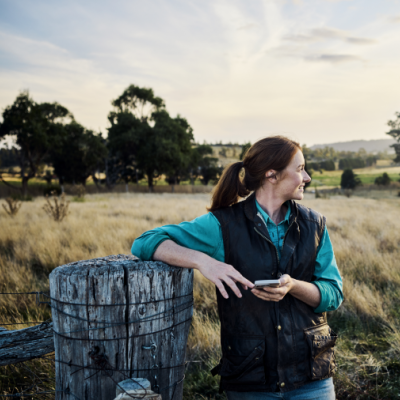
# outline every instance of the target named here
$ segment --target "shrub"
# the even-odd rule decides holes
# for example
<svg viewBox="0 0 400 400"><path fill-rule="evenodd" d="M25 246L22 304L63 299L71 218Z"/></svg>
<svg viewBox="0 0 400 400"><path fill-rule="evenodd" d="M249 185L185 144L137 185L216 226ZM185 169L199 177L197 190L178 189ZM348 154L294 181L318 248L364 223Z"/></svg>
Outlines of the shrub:
<svg viewBox="0 0 400 400"><path fill-rule="evenodd" d="M352 169L345 169L341 176L341 188L344 189L354 189L358 186L362 184L358 176L354 173Z"/></svg>
<svg viewBox="0 0 400 400"><path fill-rule="evenodd" d="M56 192L52 192L53 201L54 205L47 194L46 199L47 204L45 204L43 208L46 213L57 222L61 222L68 214L69 201L67 201L65 197L65 193L61 194L61 199L59 200Z"/></svg>
<svg viewBox="0 0 400 400"><path fill-rule="evenodd" d="M316 186L315 189L315 198L327 199L329 198L326 193L322 192L319 192Z"/></svg>
<svg viewBox="0 0 400 400"><path fill-rule="evenodd" d="M344 192L345 196L349 198L350 198L353 193L353 190L351 189L345 189Z"/></svg>
<svg viewBox="0 0 400 400"><path fill-rule="evenodd" d="M327 159L329 160L326 160L318 162L312 162L308 163L308 167L313 170L322 172L321 170L331 171L335 170L335 164L333 160L331 159Z"/></svg>
<svg viewBox="0 0 400 400"><path fill-rule="evenodd" d="M364 159L360 158L346 158L339 160L339 169L343 170L347 169L364 168L365 168L366 164Z"/></svg>
<svg viewBox="0 0 400 400"><path fill-rule="evenodd" d="M335 169L335 164L333 160L331 159L327 159L329 160L322 161L320 164L321 169L323 169L327 171L334 171Z"/></svg>
<svg viewBox="0 0 400 400"><path fill-rule="evenodd" d="M60 196L62 192L61 186L59 185L47 185L43 191L44 196L48 196L53 194L54 191L57 195L58 196Z"/></svg>
<svg viewBox="0 0 400 400"><path fill-rule="evenodd" d="M80 198L84 198L84 197L86 193L86 189L84 185L80 184L79 185L75 185L72 190L72 192L76 197Z"/></svg>
<svg viewBox="0 0 400 400"><path fill-rule="evenodd" d="M21 201L33 201L33 196L28 194L24 196L20 194L14 194L10 196L12 197L11 198L16 201L16 200Z"/></svg>
<svg viewBox="0 0 400 400"><path fill-rule="evenodd" d="M381 175L383 176L378 176L375 180L375 184L377 185L381 185L386 186L390 184L391 180L390 176L386 173L386 172Z"/></svg>
<svg viewBox="0 0 400 400"><path fill-rule="evenodd" d="M5 199L7 206L4 204L2 205L8 215L12 216L12 217L16 215L18 212L22 204L21 201L11 198L13 197L9 197Z"/></svg>
<svg viewBox="0 0 400 400"><path fill-rule="evenodd" d="M321 168L319 163L317 162L311 162L307 163L308 168L309 168L315 171L319 171L320 169Z"/></svg>

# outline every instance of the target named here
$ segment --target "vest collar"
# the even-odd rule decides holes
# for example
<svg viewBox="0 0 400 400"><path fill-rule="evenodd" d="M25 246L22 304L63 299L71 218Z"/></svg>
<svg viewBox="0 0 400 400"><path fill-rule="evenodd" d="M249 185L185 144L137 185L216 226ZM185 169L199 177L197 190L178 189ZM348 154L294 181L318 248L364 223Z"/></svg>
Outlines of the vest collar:
<svg viewBox="0 0 400 400"><path fill-rule="evenodd" d="M244 210L246 217L250 220L254 222L258 212L256 204L255 192L253 192L244 202ZM290 200L291 214L289 218L289 226L293 222L297 220L298 214L299 212L296 201Z"/></svg>

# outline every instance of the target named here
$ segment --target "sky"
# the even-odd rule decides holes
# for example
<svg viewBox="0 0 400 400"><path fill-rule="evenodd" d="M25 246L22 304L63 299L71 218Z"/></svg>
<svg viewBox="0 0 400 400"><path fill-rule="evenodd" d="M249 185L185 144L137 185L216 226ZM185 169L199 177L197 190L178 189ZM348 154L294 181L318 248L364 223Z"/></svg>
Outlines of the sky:
<svg viewBox="0 0 400 400"><path fill-rule="evenodd" d="M0 110L11 104L21 90L28 89L32 98L38 102L59 102L73 113L76 120L88 128L107 134L108 122L107 115L112 110L111 101L116 98L131 84L152 88L156 95L164 99L171 116L180 114L193 126L196 142L252 142L271 134L284 134L306 145L364 139L389 139L387 123L400 108L400 0L164 0L94 1L0 0Z"/></svg>

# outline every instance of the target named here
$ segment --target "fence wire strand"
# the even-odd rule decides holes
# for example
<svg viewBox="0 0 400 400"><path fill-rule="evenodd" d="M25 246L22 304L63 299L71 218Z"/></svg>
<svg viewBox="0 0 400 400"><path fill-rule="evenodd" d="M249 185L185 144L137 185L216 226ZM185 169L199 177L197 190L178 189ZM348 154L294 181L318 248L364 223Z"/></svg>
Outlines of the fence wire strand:
<svg viewBox="0 0 400 400"><path fill-rule="evenodd" d="M163 332L185 323L191 321L191 317L160 330L152 332L123 337L102 339L90 339L67 336L67 334L79 333L90 331L110 328L125 325L129 325L160 320L167 317L178 314L193 307L193 295L192 293L165 299L134 303L100 304L90 304L65 302L51 297L48 292L36 291L30 292L0 292L0 295L36 295L36 302L38 305L43 304L49 306L59 313L80 321L88 323L100 323L108 325L98 327L66 332L58 332L53 329L54 334L68 340L79 341L110 341L130 339L151 335ZM95 321L70 314L51 304L52 302L68 306L97 307L111 307L143 305L164 302L185 298L190 296L191 299L179 305L143 318L130 321L113 323L105 321ZM187 365L191 362L187 361L182 364L169 366L155 365L151 368L135 369L121 369L113 368L104 355L98 355L94 354L92 358L96 365L80 365L62 360L57 360L44 355L35 359L51 360L55 363L64 364L77 368L71 375L83 370L89 370L96 371L86 379L89 379L100 372L112 380L120 389L124 393L133 399L143 399L148 393L146 389L136 380L127 375L137 372L154 371L155 367L159 370L182 368L186 371ZM77 400L82 400L68 389L64 390L42 390L30 391L35 387L39 386L35 381L39 379L41 386L45 386L45 382L26 365L25 362L20 362L19 365L26 369L33 379L34 383L30 386L19 393L9 394L0 394L0 397L7 398L41 397L46 398L50 394L54 394L58 392L66 394ZM143 395L134 396L126 391L112 376L114 372L118 372L126 379L131 379L135 384L144 389ZM182 378L169 385L159 388L156 380L156 385L159 393L167 389L173 388L171 400L174 400L176 389L178 385L182 384L185 378L184 372ZM44 321L32 321L9 323L0 323L0 327L3 326L37 324L47 324L51 322L51 319ZM49 299L51 302L44 302L39 300L41 295ZM6 332L5 328L0 328L0 332ZM8 366L13 368L12 363Z"/></svg>

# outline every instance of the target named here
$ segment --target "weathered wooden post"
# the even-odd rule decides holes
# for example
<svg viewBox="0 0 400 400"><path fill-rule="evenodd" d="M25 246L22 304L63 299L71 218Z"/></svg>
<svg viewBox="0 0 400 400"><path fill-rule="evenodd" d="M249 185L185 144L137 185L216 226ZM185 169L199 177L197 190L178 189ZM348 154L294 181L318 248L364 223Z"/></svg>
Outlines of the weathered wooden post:
<svg viewBox="0 0 400 400"><path fill-rule="evenodd" d="M163 400L178 400L182 399L186 344L193 310L193 270L172 267L160 262L143 262L132 256L118 255L72 263L58 267L50 275L50 291L53 321L56 367L56 400L111 400L115 398L117 383L128 378L147 378L155 391L159 390Z"/></svg>

